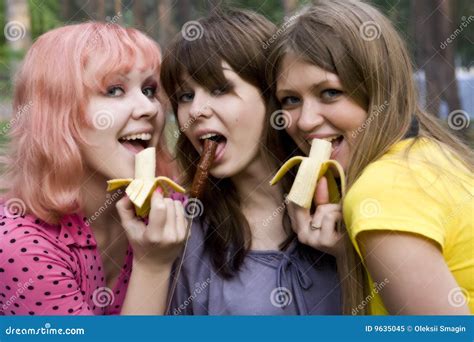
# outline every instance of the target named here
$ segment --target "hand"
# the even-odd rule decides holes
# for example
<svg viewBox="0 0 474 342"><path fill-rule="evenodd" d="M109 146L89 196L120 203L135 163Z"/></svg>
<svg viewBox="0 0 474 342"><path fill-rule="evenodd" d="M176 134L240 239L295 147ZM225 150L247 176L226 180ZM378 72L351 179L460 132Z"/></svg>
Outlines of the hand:
<svg viewBox="0 0 474 342"><path fill-rule="evenodd" d="M187 222L182 203L168 198L164 198L159 191L155 191L152 196L148 225L135 215L134 205L126 195L118 201L116 205L121 221L134 252L134 265L142 266L147 269L155 269L161 267L170 267L178 256L186 236Z"/></svg>
<svg viewBox="0 0 474 342"><path fill-rule="evenodd" d="M329 194L328 185L326 177L322 177L318 183L316 188L314 202L316 206L316 212L311 216L310 210L299 206L291 202L287 204L292 227L301 243L305 244L319 250L337 257L341 255L344 251L343 232L338 231L337 227L339 222L342 221L342 208L341 204L333 204L329 203Z"/></svg>

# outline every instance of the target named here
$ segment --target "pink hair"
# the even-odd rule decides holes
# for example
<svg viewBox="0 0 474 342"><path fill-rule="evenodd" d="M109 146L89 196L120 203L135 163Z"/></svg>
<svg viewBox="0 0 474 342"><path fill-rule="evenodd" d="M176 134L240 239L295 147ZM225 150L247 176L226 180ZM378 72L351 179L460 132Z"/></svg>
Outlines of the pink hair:
<svg viewBox="0 0 474 342"><path fill-rule="evenodd" d="M146 66L155 70L158 80L161 57L159 46L143 33L132 28L124 28L116 24L89 22L55 29L44 34L32 45L17 76L13 103L14 113L11 123L9 154L2 157L1 162L6 169L0 180L0 187L7 192L5 198L18 198L23 200L28 211L47 222L57 223L63 215L74 213L81 208L80 187L85 172L78 142L85 143L79 132L81 127L92 125L86 118L85 111L90 93L104 88L106 78L115 73L127 73L134 64L136 53L141 52L145 59ZM162 135L161 143L157 150L157 174L172 176L171 158ZM93 58L94 64L88 63Z"/></svg>

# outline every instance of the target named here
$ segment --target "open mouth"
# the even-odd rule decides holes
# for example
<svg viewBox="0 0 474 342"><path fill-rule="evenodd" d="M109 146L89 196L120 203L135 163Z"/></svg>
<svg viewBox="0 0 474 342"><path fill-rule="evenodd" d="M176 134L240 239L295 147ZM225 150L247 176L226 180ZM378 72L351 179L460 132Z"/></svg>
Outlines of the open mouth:
<svg viewBox="0 0 474 342"><path fill-rule="evenodd" d="M333 136L324 138L322 139L325 140L331 143L332 145L332 151L334 152L340 145L344 139L344 136L342 135L337 135Z"/></svg>
<svg viewBox="0 0 474 342"><path fill-rule="evenodd" d="M134 153L134 154L138 153L147 148L150 147L151 140L152 138L152 134L148 133L139 133L137 134L132 134L124 136L120 138L119 139L119 143L120 143L128 150Z"/></svg>
<svg viewBox="0 0 474 342"><path fill-rule="evenodd" d="M218 133L208 133L199 137L199 141L201 146L201 152L203 149L204 145L204 141L207 139L214 141L218 143L218 146L216 152L216 157L215 161L218 161L222 155L224 150L227 143L227 138L224 136Z"/></svg>
<svg viewBox="0 0 474 342"><path fill-rule="evenodd" d="M333 159L335 155L336 155L341 144L344 140L344 135L334 135L328 137L322 138L320 139L330 142L332 146L332 150L331 157ZM309 146L309 148L311 147L312 139L310 140L306 140L306 141Z"/></svg>

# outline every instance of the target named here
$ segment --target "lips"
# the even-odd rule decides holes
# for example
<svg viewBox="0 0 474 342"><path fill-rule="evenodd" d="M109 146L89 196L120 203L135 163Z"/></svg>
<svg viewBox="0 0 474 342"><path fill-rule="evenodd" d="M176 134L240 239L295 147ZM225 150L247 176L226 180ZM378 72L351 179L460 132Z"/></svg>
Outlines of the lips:
<svg viewBox="0 0 474 342"><path fill-rule="evenodd" d="M227 139L224 135L219 132L215 131L206 130L204 131L198 131L196 135L197 135L200 146L200 150L199 153L202 153L205 139L209 139L215 141L218 143L216 154L214 162L219 162L223 155L227 144Z"/></svg>
<svg viewBox="0 0 474 342"><path fill-rule="evenodd" d="M118 139L119 143L126 149L135 154L136 154L149 147L152 139L152 134L149 129L145 131L130 133L124 135Z"/></svg>
<svg viewBox="0 0 474 342"><path fill-rule="evenodd" d="M331 143L332 147L331 159L335 159L334 158L337 154L343 141L345 140L344 135L340 134L324 135L315 134L314 134L307 136L306 141L310 147L313 139L318 139L325 140Z"/></svg>

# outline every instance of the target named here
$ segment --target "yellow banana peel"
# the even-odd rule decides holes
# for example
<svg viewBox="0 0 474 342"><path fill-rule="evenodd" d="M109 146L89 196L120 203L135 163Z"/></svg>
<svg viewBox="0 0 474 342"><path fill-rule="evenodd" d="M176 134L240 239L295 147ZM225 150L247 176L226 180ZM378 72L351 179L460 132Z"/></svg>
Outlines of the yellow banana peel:
<svg viewBox="0 0 474 342"><path fill-rule="evenodd" d="M167 177L162 176L158 177L155 177L156 165L156 155L155 148L151 147L139 152L135 157L135 179L115 179L107 181L108 186L106 191L111 191L126 186L126 193L134 205L137 216L141 217L145 217L149 214L151 199L153 193L159 186L163 191L163 195L164 197L168 196L168 186L177 192L184 193L185 189Z"/></svg>
<svg viewBox="0 0 474 342"><path fill-rule="evenodd" d="M275 184L293 167L301 163L291 189L287 197L288 200L304 208L310 208L314 197L317 183L321 177L326 176L328 181L329 199L331 203L338 203L345 192L345 177L343 169L337 161L329 159L331 154L332 146L330 142L322 139L313 139L311 146L310 152L308 157L297 156L290 159L284 163L270 182L271 186ZM339 193L339 189L337 185L333 171L334 169L338 172L341 183L341 193Z"/></svg>

